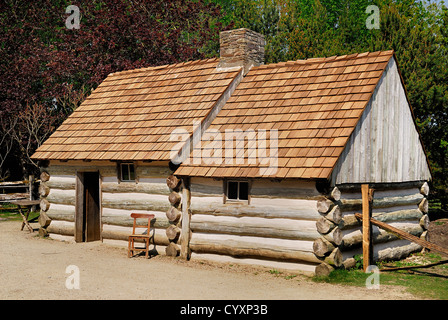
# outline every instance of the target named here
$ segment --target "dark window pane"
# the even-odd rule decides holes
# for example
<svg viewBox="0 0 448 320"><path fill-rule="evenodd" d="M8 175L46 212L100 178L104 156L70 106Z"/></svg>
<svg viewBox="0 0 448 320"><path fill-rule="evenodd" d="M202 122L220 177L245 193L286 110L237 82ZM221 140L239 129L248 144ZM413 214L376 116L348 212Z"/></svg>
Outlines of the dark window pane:
<svg viewBox="0 0 448 320"><path fill-rule="evenodd" d="M129 169L127 164L121 164L122 180L124 181L129 180Z"/></svg>
<svg viewBox="0 0 448 320"><path fill-rule="evenodd" d="M228 184L227 195L228 199L238 199L238 182L234 182L230 181Z"/></svg>
<svg viewBox="0 0 448 320"><path fill-rule="evenodd" d="M129 180L135 180L134 165L132 164L127 165L129 166Z"/></svg>
<svg viewBox="0 0 448 320"><path fill-rule="evenodd" d="M248 200L248 189L249 185L248 182L240 182L239 189L239 199L242 200Z"/></svg>

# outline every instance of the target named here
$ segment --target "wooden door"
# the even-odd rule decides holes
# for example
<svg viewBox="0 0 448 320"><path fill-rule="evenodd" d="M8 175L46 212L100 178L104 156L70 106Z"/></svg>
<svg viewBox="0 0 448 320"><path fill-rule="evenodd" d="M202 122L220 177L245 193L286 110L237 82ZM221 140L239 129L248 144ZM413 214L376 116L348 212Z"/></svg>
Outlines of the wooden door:
<svg viewBox="0 0 448 320"><path fill-rule="evenodd" d="M99 172L81 172L77 174L76 197L76 207L75 230L75 242L86 242L100 240L101 238L100 215L100 201L99 178Z"/></svg>

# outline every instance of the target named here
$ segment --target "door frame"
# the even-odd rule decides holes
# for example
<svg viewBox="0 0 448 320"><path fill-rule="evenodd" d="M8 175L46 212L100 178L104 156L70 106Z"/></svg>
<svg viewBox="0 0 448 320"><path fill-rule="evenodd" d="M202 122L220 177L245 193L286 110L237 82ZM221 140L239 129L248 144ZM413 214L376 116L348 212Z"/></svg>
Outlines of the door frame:
<svg viewBox="0 0 448 320"><path fill-rule="evenodd" d="M101 180L101 176L98 170L90 170L76 171L76 184L75 207L75 228L74 232L75 242L83 242L98 241L102 241L102 203ZM99 225L94 228L99 228L98 235L94 235L94 239L88 239L87 235L88 235L86 227L89 219L87 219L86 204L85 193L86 195L85 177L85 173L98 173L98 223Z"/></svg>

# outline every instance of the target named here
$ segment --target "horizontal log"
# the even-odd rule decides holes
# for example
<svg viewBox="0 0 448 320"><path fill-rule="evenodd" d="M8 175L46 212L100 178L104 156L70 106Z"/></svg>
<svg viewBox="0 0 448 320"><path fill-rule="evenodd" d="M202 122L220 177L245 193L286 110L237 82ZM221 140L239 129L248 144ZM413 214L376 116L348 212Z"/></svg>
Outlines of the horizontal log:
<svg viewBox="0 0 448 320"><path fill-rule="evenodd" d="M49 194L50 190L50 188L43 183L42 182L39 186L38 192L39 192L40 197L45 197Z"/></svg>
<svg viewBox="0 0 448 320"><path fill-rule="evenodd" d="M415 252L419 251L423 248L419 245L402 239L383 243L379 243L373 246L373 259L376 263L376 261L394 260L399 260L404 258ZM343 259L344 263L349 259L357 255L362 255L362 248L357 248L350 250L346 251L342 251Z"/></svg>
<svg viewBox="0 0 448 320"><path fill-rule="evenodd" d="M42 171L40 176L40 180L43 182L46 182L50 180L50 174L48 172L44 171Z"/></svg>
<svg viewBox="0 0 448 320"><path fill-rule="evenodd" d="M141 178L162 178L164 179L173 173L172 171L167 164L166 166L140 166L142 165L137 166L136 171L136 175Z"/></svg>
<svg viewBox="0 0 448 320"><path fill-rule="evenodd" d="M329 197L331 197L329 198L335 201L339 201L341 197L341 191L336 187L334 187L330 193Z"/></svg>
<svg viewBox="0 0 448 320"><path fill-rule="evenodd" d="M181 231L181 229L175 225L171 225L167 228L166 229L166 235L169 240L173 242L176 242L179 238Z"/></svg>
<svg viewBox="0 0 448 320"><path fill-rule="evenodd" d="M171 223L176 223L180 220L181 216L181 211L174 207L171 207L166 213L166 215L168 219Z"/></svg>
<svg viewBox="0 0 448 320"><path fill-rule="evenodd" d="M315 183L311 181L285 180L279 181L273 181L265 179L254 179L251 183L251 198L284 199L304 199L317 200L321 198L321 194L316 190ZM222 196L224 192L223 187L223 182L214 180L210 178L193 177L192 179L190 188L192 196L199 197L205 197Z"/></svg>
<svg viewBox="0 0 448 320"><path fill-rule="evenodd" d="M167 200L166 195L147 194L137 193L119 193L115 194L109 193L102 193L102 206L108 208L131 210L161 211L165 212L171 207L169 202Z"/></svg>
<svg viewBox="0 0 448 320"><path fill-rule="evenodd" d="M372 208L381 208L401 206L408 205L418 205L424 197L419 193L405 196L389 197L384 197L380 198L376 197L374 198ZM339 201L337 203L342 211L346 211L359 210L362 208L362 199L342 199Z"/></svg>
<svg viewBox="0 0 448 320"><path fill-rule="evenodd" d="M313 220L315 221L321 217L317 211L315 200L306 200L270 199L251 199L251 203L250 205L242 203L223 203L222 197L192 197L191 202L191 208L192 214L204 214L224 216L232 216L241 217L246 216L270 218L281 218L303 220Z"/></svg>
<svg viewBox="0 0 448 320"><path fill-rule="evenodd" d="M166 178L166 184L169 189L171 189L175 190L179 187L181 180L177 177L173 175L171 175Z"/></svg>
<svg viewBox="0 0 448 320"><path fill-rule="evenodd" d="M372 218L370 218L370 222L374 225L393 233L397 234L401 238L411 241L420 245L421 246L444 255L448 256L448 249L440 246L433 243L428 242L420 238L405 232L399 229L385 223ZM355 214L358 219L363 217L359 214Z"/></svg>
<svg viewBox="0 0 448 320"><path fill-rule="evenodd" d="M425 196L428 196L429 194L429 190L430 192L429 186L427 182L423 182L425 183L421 186L420 191L420 193Z"/></svg>
<svg viewBox="0 0 448 320"><path fill-rule="evenodd" d="M55 189L70 190L74 190L76 186L76 176L74 175L52 175L51 180L45 183L50 189Z"/></svg>
<svg viewBox="0 0 448 320"><path fill-rule="evenodd" d="M419 222L421 227L426 230L429 228L430 220L428 215L426 214L424 215L423 215Z"/></svg>
<svg viewBox="0 0 448 320"><path fill-rule="evenodd" d="M316 239L313 243L313 251L316 256L322 258L330 254L335 248L335 246L329 241L323 237Z"/></svg>
<svg viewBox="0 0 448 320"><path fill-rule="evenodd" d="M330 275L330 274L334 269L334 267L333 267L327 263L326 264L325 262L318 265L315 270L315 275L317 276L321 276L325 277Z"/></svg>
<svg viewBox="0 0 448 320"><path fill-rule="evenodd" d="M41 227L44 228L48 227L50 225L51 221L51 220L45 212L41 212L39 216L38 221Z"/></svg>
<svg viewBox="0 0 448 320"><path fill-rule="evenodd" d="M316 222L316 230L321 234L326 234L336 227L336 224L329 220L324 217L320 217Z"/></svg>
<svg viewBox="0 0 448 320"><path fill-rule="evenodd" d="M272 269L292 271L310 276L313 276L315 273L316 263L311 263L305 262L301 263L296 261L290 262L286 261L277 261L260 258L250 258L232 257L228 255L213 254L207 253L194 253L194 251L191 255L191 260L196 261L210 261L224 263L250 265L252 266L255 265L261 266Z"/></svg>
<svg viewBox="0 0 448 320"><path fill-rule="evenodd" d="M102 223L105 224L120 226L128 227L132 227L134 219L129 216L108 215L103 214L101 218ZM167 219L162 217L157 218L157 217L151 220L151 227L158 228L167 228L171 225ZM137 223L141 224L142 225L147 224L147 219L137 219Z"/></svg>
<svg viewBox="0 0 448 320"><path fill-rule="evenodd" d="M372 214L372 217L380 221L384 222L388 222L406 220L420 220L423 214L419 209L411 209L409 210L403 210L388 212L377 212ZM338 227L342 230L350 229L359 226L361 226L361 222L356 218L354 214L344 216L341 222Z"/></svg>
<svg viewBox="0 0 448 320"><path fill-rule="evenodd" d="M169 202L171 205L176 207L180 204L181 198L180 194L177 192L174 191L170 193L168 198Z"/></svg>
<svg viewBox="0 0 448 320"><path fill-rule="evenodd" d="M180 246L176 244L171 242L166 248L166 252L165 250L167 256L172 256L174 257L179 256L180 252Z"/></svg>
<svg viewBox="0 0 448 320"><path fill-rule="evenodd" d="M46 213L47 216L52 220L60 220L65 221L74 222L75 212L75 206L67 205L52 204L50 208Z"/></svg>
<svg viewBox="0 0 448 320"><path fill-rule="evenodd" d="M343 263L343 257L341 252L339 248L335 248L330 254L330 255L325 258L324 261L330 265L334 267L341 267Z"/></svg>
<svg viewBox="0 0 448 320"><path fill-rule="evenodd" d="M47 170L51 177L50 180L57 175L72 176L76 176L77 172L97 170L99 171L101 177L109 176L113 177L117 177L116 165L110 162L105 162L101 163L97 162L96 163L90 162L89 165L83 164L69 164L67 163L59 165L55 165L51 164L47 169Z"/></svg>
<svg viewBox="0 0 448 320"><path fill-rule="evenodd" d="M303 261L315 263L321 262L312 252L312 242L308 241L276 239L271 239L254 237L227 235L218 235L202 234L193 232L190 242L190 248L193 253L211 253L229 255L235 257L248 257L263 258L284 261Z"/></svg>
<svg viewBox="0 0 448 320"><path fill-rule="evenodd" d="M168 187L164 183L160 182L156 183L150 183L139 181L139 183L131 182L122 182L118 183L110 182L103 182L101 186L102 192L111 193L137 193L154 194L169 195L170 191Z"/></svg>
<svg viewBox="0 0 448 320"><path fill-rule="evenodd" d="M128 241L129 237L132 233L132 228L128 227L124 227L112 225L103 224L102 237L104 239L119 240ZM165 233L165 230L159 229L151 229L151 235L153 236L150 240L151 244L167 246L170 242Z"/></svg>
<svg viewBox="0 0 448 320"><path fill-rule="evenodd" d="M357 229L353 229L348 233L343 234L342 240L339 248L344 251L354 249L362 246L362 232L360 228L355 228ZM371 236L373 244L389 242L393 240L399 239L397 236L384 230L380 229L377 227L373 227L372 230ZM413 235L418 236L422 234L423 230L420 225L416 224L409 224L407 225L401 225L400 229Z"/></svg>
<svg viewBox="0 0 448 320"><path fill-rule="evenodd" d="M343 234L341 230L337 227L330 232L324 235L322 235L325 239L329 241L335 245L338 246L342 243Z"/></svg>
<svg viewBox="0 0 448 320"><path fill-rule="evenodd" d="M66 190L60 189L50 188L50 192L46 199L47 200L52 204L62 204L75 206L75 195L76 194L75 190Z"/></svg>
<svg viewBox="0 0 448 320"><path fill-rule="evenodd" d="M228 234L250 236L255 236L267 238L293 239L298 240L314 240L320 236L316 230L314 221L285 219L270 219L255 217L241 217L219 216L193 214L191 220L190 227L193 232L210 233Z"/></svg>
<svg viewBox="0 0 448 320"><path fill-rule="evenodd" d="M324 217L329 220L336 224L339 224L342 220L343 215L338 205L336 205L326 214L324 214Z"/></svg>
<svg viewBox="0 0 448 320"><path fill-rule="evenodd" d="M317 201L317 209L319 213L323 214L327 214L333 207L335 205L334 202L328 199L322 199Z"/></svg>
<svg viewBox="0 0 448 320"><path fill-rule="evenodd" d="M47 228L47 232L51 234L56 234L70 236L74 236L74 227L75 229L74 223L67 222L61 221L52 221L52 222Z"/></svg>
<svg viewBox="0 0 448 320"><path fill-rule="evenodd" d="M394 182L392 183L376 183L371 185L372 188L375 189L375 193L379 191L383 191L387 192L397 190L397 191L402 190L416 189L420 188L425 181L412 181L410 182L402 182L398 183ZM354 183L350 184L348 183L346 184L339 184L337 187L341 190L342 194L347 193L351 193L360 192L362 183Z"/></svg>
<svg viewBox="0 0 448 320"><path fill-rule="evenodd" d="M421 212L422 211L424 213L428 213L429 208L429 204L427 198L423 198L419 204L418 206Z"/></svg>
<svg viewBox="0 0 448 320"><path fill-rule="evenodd" d="M47 198L46 200L45 198L40 201L40 208L42 212L47 212L50 208L51 205Z"/></svg>

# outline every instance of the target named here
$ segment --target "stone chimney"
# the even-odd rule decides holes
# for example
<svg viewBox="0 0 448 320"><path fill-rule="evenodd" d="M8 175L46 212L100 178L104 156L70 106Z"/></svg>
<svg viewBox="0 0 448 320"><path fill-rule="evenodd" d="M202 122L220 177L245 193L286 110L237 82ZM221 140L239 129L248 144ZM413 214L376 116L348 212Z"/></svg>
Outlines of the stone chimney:
<svg viewBox="0 0 448 320"><path fill-rule="evenodd" d="M265 39L263 35L245 28L232 30L220 32L220 61L217 67L219 69L225 69L238 67L242 67L244 76L254 66L258 66L264 64Z"/></svg>

